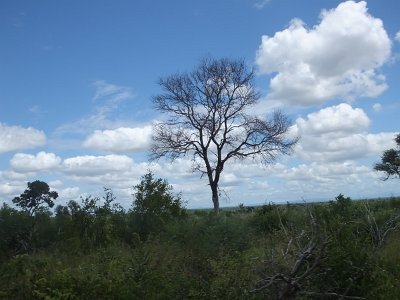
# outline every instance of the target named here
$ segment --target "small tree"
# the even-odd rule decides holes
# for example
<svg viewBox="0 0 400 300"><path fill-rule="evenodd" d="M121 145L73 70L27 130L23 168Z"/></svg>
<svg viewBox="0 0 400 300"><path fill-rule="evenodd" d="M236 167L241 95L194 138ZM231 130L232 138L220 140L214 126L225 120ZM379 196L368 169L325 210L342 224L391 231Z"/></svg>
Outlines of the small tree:
<svg viewBox="0 0 400 300"><path fill-rule="evenodd" d="M182 212L182 201L179 195L175 197L172 193L173 188L167 181L160 178L156 179L155 180L153 172L149 172L143 176L140 183L134 187L135 191L134 196L133 212L140 214L150 214L159 217L174 217L179 216Z"/></svg>
<svg viewBox="0 0 400 300"><path fill-rule="evenodd" d="M15 242L18 246L19 250L24 252L32 250L34 245L34 236L36 232L37 226L43 216L39 213L48 207L54 207L54 201L58 196L58 192L51 191L47 183L42 181L37 180L37 181L27 183L28 188L18 197L16 197L12 200L15 205L23 209L29 216L29 220L24 229L20 231L18 235L14 236Z"/></svg>
<svg viewBox="0 0 400 300"><path fill-rule="evenodd" d="M16 197L12 200L15 205L22 208L28 212L30 216L33 216L37 210L44 208L46 205L50 208L54 206L54 200L58 197L58 193L55 191L51 191L47 183L42 181L36 180L36 181L27 183L28 188L18 197Z"/></svg>
<svg viewBox="0 0 400 300"><path fill-rule="evenodd" d="M257 103L259 96L253 84L254 72L248 69L242 60L219 59L219 60L205 59L192 73L176 74L160 80L159 84L163 89L163 93L153 97L154 106L161 112L169 115L168 121L155 124L151 159L165 157L173 160L182 156L191 156L194 169L207 176L212 194L212 200L215 212L219 212L219 194L218 187L221 174L227 161L235 159L258 158L265 164L270 163L276 159L279 154L288 154L297 141L297 138L291 139L287 137L290 123L287 117L280 112L275 112L270 120L257 117L248 110Z"/></svg>
<svg viewBox="0 0 400 300"><path fill-rule="evenodd" d="M384 151L384 152L381 158L381 162L380 163L376 163L374 167L374 170L384 172L386 176L384 179L385 180L392 176L400 178L400 133L395 137L395 141L397 145L397 150L395 149L391 149Z"/></svg>
<svg viewBox="0 0 400 300"><path fill-rule="evenodd" d="M146 235L150 232L159 230L167 221L183 216L185 212L182 201L179 195L175 197L172 192L172 187L166 180L160 179L155 179L153 172L149 172L143 176L141 182L134 187L135 193L134 192L133 212L139 223L139 230L142 236Z"/></svg>

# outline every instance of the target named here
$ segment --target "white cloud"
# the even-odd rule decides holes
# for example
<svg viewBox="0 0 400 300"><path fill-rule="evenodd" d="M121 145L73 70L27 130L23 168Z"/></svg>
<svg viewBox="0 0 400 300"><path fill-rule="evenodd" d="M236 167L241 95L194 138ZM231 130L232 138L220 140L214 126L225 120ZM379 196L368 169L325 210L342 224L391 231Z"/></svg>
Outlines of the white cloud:
<svg viewBox="0 0 400 300"><path fill-rule="evenodd" d="M94 176L103 174L108 173L118 173L126 171L131 170L133 164L133 160L127 156L123 155L90 156L86 155L84 156L79 156L68 158L63 161L63 169L65 173L78 176Z"/></svg>
<svg viewBox="0 0 400 300"><path fill-rule="evenodd" d="M395 40L398 42L400 42L400 31L398 31L395 36Z"/></svg>
<svg viewBox="0 0 400 300"><path fill-rule="evenodd" d="M61 162L61 158L57 156L53 153L47 153L42 151L35 155L20 153L15 154L11 160L10 159L10 164L13 170L20 173L33 172L54 170L58 168Z"/></svg>
<svg viewBox="0 0 400 300"><path fill-rule="evenodd" d="M120 103L126 100L135 97L131 89L132 88L110 84L102 80L93 82L96 89L95 95L93 98L94 101L99 104L96 108L96 113L89 118L90 121L97 121L104 122L109 114L115 111L119 107Z"/></svg>
<svg viewBox="0 0 400 300"><path fill-rule="evenodd" d="M379 103L374 103L372 107L375 112L377 112L381 111L382 107L383 106Z"/></svg>
<svg viewBox="0 0 400 300"><path fill-rule="evenodd" d="M346 194L356 191L362 185L371 184L374 179L372 168L357 164L353 162L346 162L336 163L338 162L319 164L321 163L314 162L310 164L302 164L296 167L286 169L278 176L287 180L288 187L295 193L298 193L304 195L309 198L318 198L323 199L330 196L333 197L342 192Z"/></svg>
<svg viewBox="0 0 400 300"><path fill-rule="evenodd" d="M379 174L373 170L371 165L363 165L356 162L350 162L339 162L323 163L313 162L309 164L301 164L295 167L286 169L278 175L281 179L285 179L286 190L279 193L287 199L291 195L297 195L298 199L311 200L325 200L333 199L340 193L355 199L362 199L374 197L387 197L394 193L395 195L400 192L399 186L394 180L384 182L380 179Z"/></svg>
<svg viewBox="0 0 400 300"><path fill-rule="evenodd" d="M26 174L22 174L11 171L0 171L0 201L4 201L6 202L10 200L15 196L21 193L26 187L26 181L28 177Z"/></svg>
<svg viewBox="0 0 400 300"><path fill-rule="evenodd" d="M275 34L272 38L264 35L255 60L261 73L278 73L270 80L270 91L269 98L296 105L310 105L324 102L330 99L340 97L352 98L358 96L375 97L386 89L385 77L377 73L376 69L383 65L390 58L391 43L381 20L373 17L367 11L366 2L347 1L339 4L337 8L322 12L320 23L309 30L301 20L296 19L292 20L288 28Z"/></svg>
<svg viewBox="0 0 400 300"><path fill-rule="evenodd" d="M368 129L370 122L369 118L361 108L353 108L348 104L343 103L338 105L322 109L317 112L309 114L306 119L298 118L294 129L301 137L300 141L295 150L296 156L303 159L322 162L351 160L366 157L373 154L378 154L392 145L394 133L384 133L372 134L368 133Z"/></svg>
<svg viewBox="0 0 400 300"><path fill-rule="evenodd" d="M96 88L96 92L94 98L93 96L93 100L97 101L101 99L106 99L108 103L117 103L121 101L129 99L133 97L133 93L131 88L123 86L119 86L114 84L107 83L106 81L102 80L98 80L93 83L94 87Z"/></svg>
<svg viewBox="0 0 400 300"><path fill-rule="evenodd" d="M75 200L79 198L82 194L79 187L68 187L58 191L59 197L58 201L59 200L64 200L66 201L71 200Z"/></svg>
<svg viewBox="0 0 400 300"><path fill-rule="evenodd" d="M25 128L18 126L9 126L0 123L0 154L3 153L23 149L32 148L45 145L46 141L46 137L44 132L31 127Z"/></svg>
<svg viewBox="0 0 400 300"><path fill-rule="evenodd" d="M240 204L250 205L272 201L276 202L318 198L327 200L341 192L347 195L351 192L357 196L362 192L357 193L359 187L365 191L370 192L380 187L379 175L372 171L372 166L363 166L351 161L337 162L316 162L290 167L280 163L264 167L251 160L233 161L228 164L221 177L220 186L222 192L221 197L221 206L228 206ZM126 155L107 155L105 156L83 156L71 157L64 160L57 172L61 176L48 182L50 186L59 193L58 203L62 204L71 199L78 199L80 195L104 196L103 187L112 188L117 198L117 202L128 208L132 203L132 188L149 169L153 170L156 177L165 178L173 185L175 192L182 192L183 200L189 200L188 207L211 207L211 194L205 177L201 178L198 172L191 173L191 161L187 159L179 159L172 163L165 161L158 163L136 163ZM6 200L10 201L12 197L21 193L26 187L26 181L33 180L28 173L22 174L11 171L0 173L0 195L9 195ZM385 144L387 140L393 141L394 134L373 134L361 133L377 147L391 148L392 144ZM316 133L315 138L322 137L320 143L326 142L325 132L318 131L310 124L305 125ZM398 187L388 185L387 193L398 190ZM346 134L352 132L348 126L342 132Z"/></svg>
<svg viewBox="0 0 400 300"><path fill-rule="evenodd" d="M72 133L76 134L77 133L84 134L94 130L95 129L105 129L119 127L124 122L117 121L112 119L113 114L117 113L122 102L134 97L134 95L131 88L108 83L102 80L94 81L93 85L96 90L93 99L95 106L92 113L76 121L59 126L56 130L56 134Z"/></svg>
<svg viewBox="0 0 400 300"><path fill-rule="evenodd" d="M353 175L366 173L371 171L371 169L361 165L357 165L353 162L345 162L337 163L337 162L321 164L314 162L310 164L301 164L296 167L285 169L280 175L280 176L290 180L302 181L311 182L329 183L333 181Z"/></svg>
<svg viewBox="0 0 400 300"><path fill-rule="evenodd" d="M370 123L370 120L363 110L359 108L352 108L349 104L343 103L338 105L325 108L317 112L311 113L307 116L307 121L301 118L297 119L296 123L301 132L304 132L310 135L314 135L328 133L342 134L344 132L350 133L359 132L367 129Z"/></svg>
<svg viewBox="0 0 400 300"><path fill-rule="evenodd" d="M117 197L118 202L128 207L132 200L132 186L138 184L141 176L148 172L149 166L147 163L135 163L130 157L123 155L107 155L103 156L78 156L65 159L62 164L65 177L68 181L77 183L80 188L86 195L103 196L103 187L111 188ZM79 191L70 190L70 198L74 198L73 195L77 196ZM63 195L63 200L70 200L65 198ZM79 193L80 196L84 193Z"/></svg>
<svg viewBox="0 0 400 300"><path fill-rule="evenodd" d="M14 182L20 181L24 181L27 179L27 175L25 174L12 171L0 171L0 180L9 181L16 181Z"/></svg>
<svg viewBox="0 0 400 300"><path fill-rule="evenodd" d="M92 148L100 150L103 150L115 153L124 153L131 152L147 150L150 145L152 130L152 126L146 126L141 128L139 127L134 128L122 127L118 128L114 130L105 130L103 131L97 130L93 133L84 141L83 146L88 148Z"/></svg>
<svg viewBox="0 0 400 300"><path fill-rule="evenodd" d="M202 199L203 195L199 195L198 190L203 191L205 197L208 199L209 191L205 178L200 179L200 174L191 172L192 161L185 159L178 159L173 162L168 161L148 163L147 162L137 163L129 157L124 155L107 155L105 156L78 156L65 159L62 165L62 173L66 175L66 179L71 182L79 183L81 190L92 195L101 195L104 187L112 188L118 198L118 202L123 203L131 203L132 199L132 187L140 182L140 177L145 174L150 170L154 172L156 177L168 179L169 183L173 185L177 193L181 191L185 192L184 199L189 200L198 198Z"/></svg>
<svg viewBox="0 0 400 300"><path fill-rule="evenodd" d="M20 184L16 183L4 182L0 182L0 193L2 197L1 199L0 200L6 202L6 200L12 200L8 198L16 195L22 191L25 185L24 183ZM7 199L5 198L3 198L3 197L7 197Z"/></svg>
<svg viewBox="0 0 400 300"><path fill-rule="evenodd" d="M383 133L372 134L368 134L367 133L366 138L368 142L368 147L367 154L374 155L376 155L376 157L380 157L383 152L384 151L391 148L395 148L396 146L394 140L396 133L394 132L381 132Z"/></svg>
<svg viewBox="0 0 400 300"><path fill-rule="evenodd" d="M264 8L271 0L259 0L255 2L253 6L257 9L260 10Z"/></svg>
<svg viewBox="0 0 400 300"><path fill-rule="evenodd" d="M52 181L51 181L48 183L51 188L58 188L62 187L63 184L61 180L57 179Z"/></svg>

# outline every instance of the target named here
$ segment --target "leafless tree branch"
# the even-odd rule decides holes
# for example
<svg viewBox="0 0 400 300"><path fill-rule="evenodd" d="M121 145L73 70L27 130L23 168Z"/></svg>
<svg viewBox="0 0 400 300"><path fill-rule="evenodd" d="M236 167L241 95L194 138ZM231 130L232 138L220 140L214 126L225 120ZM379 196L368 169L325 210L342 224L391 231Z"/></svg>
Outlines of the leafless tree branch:
<svg viewBox="0 0 400 300"><path fill-rule="evenodd" d="M254 71L248 69L242 60L219 59L221 60L204 59L197 69L191 73L177 74L160 80L159 83L164 92L152 98L155 108L168 116L167 120L154 126L153 143L151 150L151 159L159 159L163 157L173 160L183 156L191 157L194 163L200 158L203 162L202 166L197 163L195 170L207 175L212 193L212 197L215 211L219 210L218 186L221 173L227 161L233 159L257 158L264 164L272 163L280 154L289 154L298 139L294 138L288 138L287 134L290 127L290 120L280 111L274 112L271 119L263 119L247 113L247 109L258 102L259 95L253 85Z"/></svg>

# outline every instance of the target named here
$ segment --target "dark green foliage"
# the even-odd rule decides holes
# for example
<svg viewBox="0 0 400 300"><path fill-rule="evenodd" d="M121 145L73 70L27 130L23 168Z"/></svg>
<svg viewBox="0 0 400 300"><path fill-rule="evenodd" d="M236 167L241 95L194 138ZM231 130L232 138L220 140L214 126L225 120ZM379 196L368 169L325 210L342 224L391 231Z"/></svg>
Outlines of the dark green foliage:
<svg viewBox="0 0 400 300"><path fill-rule="evenodd" d="M31 227L31 217L24 211L18 211L12 208L5 204L4 203L0 210L0 263L3 261L16 254L25 252L31 247L28 243L28 234Z"/></svg>
<svg viewBox="0 0 400 300"><path fill-rule="evenodd" d="M391 149L384 151L384 152L381 158L381 162L375 164L374 168L376 171L380 171L385 173L385 180L392 176L396 176L400 178L400 134L398 134L395 139L396 145L397 145L397 149Z"/></svg>
<svg viewBox="0 0 400 300"><path fill-rule="evenodd" d="M102 202L96 197L89 196L85 198L81 199L81 204L71 200L67 206L59 206L55 208L56 215L54 219L57 227L57 231L60 244L65 244L64 250L72 252L89 251L93 248L102 247L113 243L117 240L123 242L127 242L128 222L125 212L121 206L117 204L111 204L116 199L110 189L105 189L105 195Z"/></svg>
<svg viewBox="0 0 400 300"><path fill-rule="evenodd" d="M285 225L287 220L286 215L287 211L286 211L280 207L275 206L271 204L264 205L259 209L255 213L251 220L252 225L263 232L268 232L270 233L276 230L279 230L284 223Z"/></svg>
<svg viewBox="0 0 400 300"><path fill-rule="evenodd" d="M331 213L341 218L347 219L349 218L352 211L351 209L352 203L351 198L349 197L344 197L344 195L340 194L335 198L335 201L331 201L329 202L331 209Z"/></svg>
<svg viewBox="0 0 400 300"><path fill-rule="evenodd" d="M149 233L161 231L167 222L179 219L185 216L185 211L181 204L183 204L180 196L174 196L172 192L172 186L169 185L166 180L160 179L155 179L153 173L149 172L143 176L141 182L135 186L134 200L132 212L133 222L142 238L146 238Z"/></svg>
<svg viewBox="0 0 400 300"><path fill-rule="evenodd" d="M172 190L165 181L153 178L152 174L146 174L138 186L135 196L139 206L127 213L117 204L111 190L105 189L104 198L88 197L79 202L71 201L65 206L57 206L53 214L40 210L33 216L5 205L0 208L0 299L358 299L397 299L400 292L400 263L399 198L375 201L354 201L340 194L332 203L315 204L269 205L249 210L244 208L215 214L209 211L183 211L179 197L172 196ZM36 223L30 242L31 250L21 250L21 237L34 219Z"/></svg>
<svg viewBox="0 0 400 300"><path fill-rule="evenodd" d="M51 207L55 206L53 201L58 197L58 193L54 191L50 191L50 189L47 183L42 181L37 180L33 182L28 182L28 187L20 196L13 199L13 203L17 206L27 211L28 211L29 215L34 215L37 210L42 209L47 207L45 206Z"/></svg>
<svg viewBox="0 0 400 300"><path fill-rule="evenodd" d="M172 186L169 185L166 180L160 179L155 179L153 173L151 171L142 177L142 181L135 187L133 210L136 214L143 215L150 214L157 217L164 218L170 218L178 216L182 214L182 202L179 196L174 196L172 193Z"/></svg>

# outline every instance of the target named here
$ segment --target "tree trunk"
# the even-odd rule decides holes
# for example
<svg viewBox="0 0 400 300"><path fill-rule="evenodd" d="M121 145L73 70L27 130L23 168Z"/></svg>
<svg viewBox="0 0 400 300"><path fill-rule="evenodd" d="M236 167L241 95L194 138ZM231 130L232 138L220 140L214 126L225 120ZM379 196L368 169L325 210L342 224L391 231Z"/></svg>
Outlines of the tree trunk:
<svg viewBox="0 0 400 300"><path fill-rule="evenodd" d="M219 212L219 201L218 188L217 184L213 184L211 185L212 195L212 199L214 207L214 211L217 215Z"/></svg>

